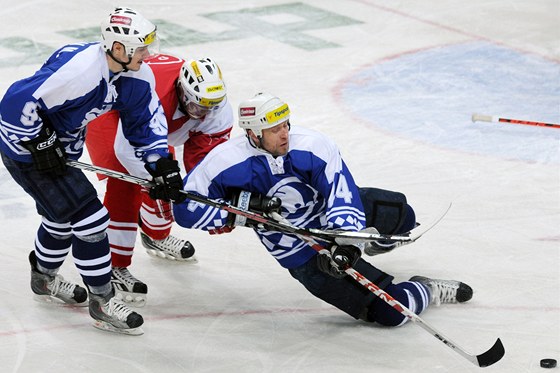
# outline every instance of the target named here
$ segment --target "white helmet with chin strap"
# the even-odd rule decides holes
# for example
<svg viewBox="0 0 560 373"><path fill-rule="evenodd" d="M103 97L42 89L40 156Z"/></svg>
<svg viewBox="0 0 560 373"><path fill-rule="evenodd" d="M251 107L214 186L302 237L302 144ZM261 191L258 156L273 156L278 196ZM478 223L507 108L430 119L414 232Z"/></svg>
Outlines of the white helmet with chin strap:
<svg viewBox="0 0 560 373"><path fill-rule="evenodd" d="M114 11L101 23L101 32L103 40L102 43L104 50L110 53L114 42L118 42L124 45L128 57L131 58L138 47L153 47L157 48L157 43L156 26L133 9L125 7L116 7Z"/></svg>
<svg viewBox="0 0 560 373"><path fill-rule="evenodd" d="M210 58L203 58L197 60L191 59L187 61L182 65L181 70L177 83L179 90L180 100L183 107L192 117L199 118L203 116L211 110L218 108L226 97L227 93L226 85L223 80L221 71L218 65Z"/></svg>
<svg viewBox="0 0 560 373"><path fill-rule="evenodd" d="M250 129L254 132L257 137L262 137L262 130L273 127L281 123L289 120L290 116L290 111L288 105L279 98L267 93L259 93L253 97L240 103L239 108L239 126L246 131Z"/></svg>

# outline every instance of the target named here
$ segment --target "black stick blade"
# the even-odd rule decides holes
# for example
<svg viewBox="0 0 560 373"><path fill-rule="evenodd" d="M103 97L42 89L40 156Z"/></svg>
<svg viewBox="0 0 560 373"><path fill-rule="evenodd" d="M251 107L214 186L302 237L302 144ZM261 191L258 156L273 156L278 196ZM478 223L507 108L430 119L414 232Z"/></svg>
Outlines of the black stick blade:
<svg viewBox="0 0 560 373"><path fill-rule="evenodd" d="M505 355L505 350L503 345L500 339L498 338L494 345L487 351L477 356L478 364L481 367L486 367L491 365L495 363L501 359Z"/></svg>

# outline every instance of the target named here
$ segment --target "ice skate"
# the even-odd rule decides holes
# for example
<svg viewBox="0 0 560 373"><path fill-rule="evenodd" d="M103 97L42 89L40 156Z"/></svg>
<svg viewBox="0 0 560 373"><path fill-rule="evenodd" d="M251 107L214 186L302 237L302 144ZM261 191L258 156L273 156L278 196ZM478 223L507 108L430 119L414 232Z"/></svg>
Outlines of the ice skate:
<svg viewBox="0 0 560 373"><path fill-rule="evenodd" d="M144 331L139 327L144 323L142 316L128 308L128 306L112 292L108 296L103 296L90 293L89 310L91 317L95 320L93 326L99 329L119 333L131 335L141 335Z"/></svg>
<svg viewBox="0 0 560 373"><path fill-rule="evenodd" d="M35 252L31 251L29 255L29 261L31 265L31 288L34 294L34 298L39 301L60 304L64 304L80 306L87 306L87 293L86 289L67 281L60 275L51 276L40 272L37 268L37 260Z"/></svg>
<svg viewBox="0 0 560 373"><path fill-rule="evenodd" d="M133 306L138 307L143 307L147 300L147 285L133 276L126 267L113 267L112 269L111 282L116 293L116 297Z"/></svg>
<svg viewBox="0 0 560 373"><path fill-rule="evenodd" d="M430 291L430 303L434 304L438 306L443 303L462 303L468 301L472 298L473 292L472 288L465 283L453 280L449 280L433 279L421 276L412 276L409 281L419 282L428 287Z"/></svg>
<svg viewBox="0 0 560 373"><path fill-rule="evenodd" d="M148 254L152 256L171 260L182 261L197 262L195 255L194 257L195 250L192 244L188 241L180 239L171 235L163 240L154 240L144 233L140 231L142 242Z"/></svg>

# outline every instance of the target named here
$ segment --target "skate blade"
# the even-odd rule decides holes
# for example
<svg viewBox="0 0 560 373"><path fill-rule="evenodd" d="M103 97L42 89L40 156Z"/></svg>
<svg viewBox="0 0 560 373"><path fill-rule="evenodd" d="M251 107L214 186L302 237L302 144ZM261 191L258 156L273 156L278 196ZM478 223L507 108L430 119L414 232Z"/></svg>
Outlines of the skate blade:
<svg viewBox="0 0 560 373"><path fill-rule="evenodd" d="M115 288L114 286L116 298L121 300L128 305L139 308L144 307L147 301L147 295L145 294L126 292Z"/></svg>
<svg viewBox="0 0 560 373"><path fill-rule="evenodd" d="M146 249L146 252L151 256L156 258L169 260L179 262L184 262L193 264L198 263L198 260L195 255L192 256L188 258L178 258L161 251L153 249Z"/></svg>
<svg viewBox="0 0 560 373"><path fill-rule="evenodd" d="M116 333L121 334L136 336L138 336L144 334L144 332L142 328L141 327L125 329L123 328L118 328L107 322L99 320L94 320L93 324L92 325L96 328L102 330Z"/></svg>
<svg viewBox="0 0 560 373"><path fill-rule="evenodd" d="M41 303L46 304L63 307L87 307L89 304L88 299L85 301L81 303L67 303L60 299L50 295L45 295L33 294L33 299L38 302Z"/></svg>

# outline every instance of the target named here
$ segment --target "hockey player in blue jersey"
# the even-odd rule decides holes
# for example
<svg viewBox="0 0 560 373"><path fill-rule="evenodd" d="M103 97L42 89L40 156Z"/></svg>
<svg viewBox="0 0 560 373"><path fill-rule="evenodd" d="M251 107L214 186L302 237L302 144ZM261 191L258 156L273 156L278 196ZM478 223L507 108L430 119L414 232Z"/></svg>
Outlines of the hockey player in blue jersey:
<svg viewBox="0 0 560 373"><path fill-rule="evenodd" d="M277 97L264 93L242 102L239 107L239 126L246 131L246 137L238 137L215 148L184 179L184 190L214 199L229 200L238 207L267 214L278 212L295 227L357 231L372 225L385 233L403 233L415 226L414 211L399 196L387 191L371 188L358 188L337 147L328 137L314 131L290 125L290 111L288 105ZM361 257L361 248L350 245L331 245L326 248L331 255L320 254L297 236L255 227L257 235L270 254L315 296L331 304L355 318L388 326L403 325L408 319L345 274L341 269L348 264L418 315L431 304L467 302L472 296L472 288L461 282L416 276L405 282L393 283L393 277L370 264ZM239 225L252 225L248 221L219 209L191 201L173 205L176 223L184 227L207 230L213 233L227 232ZM396 210L391 209L391 204L401 206ZM395 195L397 204L390 202ZM366 204L365 213L362 201ZM381 243L380 248L388 246Z"/></svg>
<svg viewBox="0 0 560 373"><path fill-rule="evenodd" d="M89 305L89 312L98 328L130 334L141 334L142 316L131 310L115 296L111 281L111 256L106 231L109 219L107 211L97 197L96 190L80 170L66 166L66 159L76 160L82 155L87 122L112 109L120 110L124 134L134 147L136 156L145 162L147 168L157 184L150 192L154 198L182 200L178 192L182 185L178 164L169 156L167 142L167 124L154 88L154 77L150 69L141 63L157 41L155 25L131 8L118 7L101 24L102 42L74 44L65 46L56 51L33 76L17 81L9 87L0 103L0 152L5 166L15 180L36 202L36 208L42 219L35 241L35 249L28 255L31 266L31 287L36 296L47 300L80 305ZM67 281L57 273L71 249L77 269L87 289Z"/></svg>

